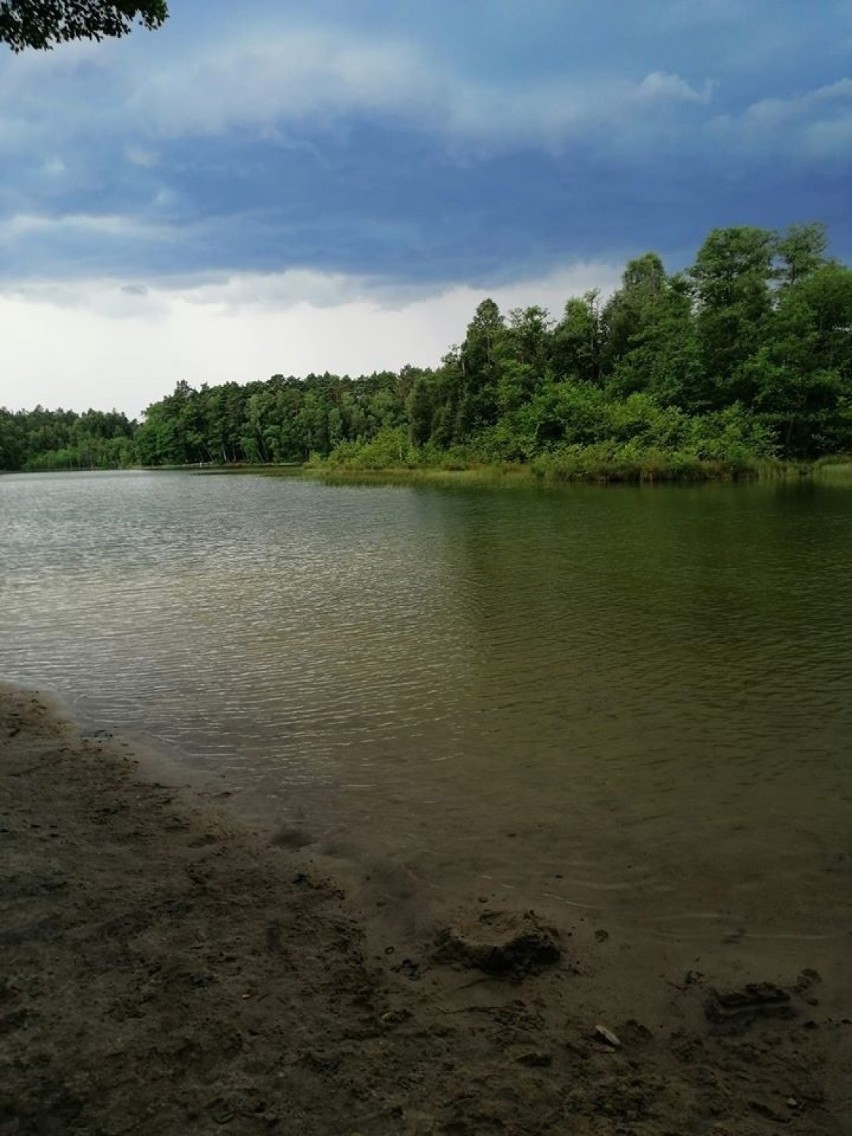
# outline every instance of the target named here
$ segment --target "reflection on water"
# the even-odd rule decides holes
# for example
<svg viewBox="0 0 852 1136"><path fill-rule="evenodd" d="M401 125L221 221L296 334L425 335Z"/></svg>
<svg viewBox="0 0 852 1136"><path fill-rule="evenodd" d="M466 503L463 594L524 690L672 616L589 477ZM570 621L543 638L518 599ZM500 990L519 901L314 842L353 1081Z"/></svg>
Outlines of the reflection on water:
<svg viewBox="0 0 852 1136"><path fill-rule="evenodd" d="M164 742L190 764L224 772L250 813L301 817L332 846L369 834L410 873L454 893L473 895L487 883L560 904L632 910L658 935L719 920L759 935L818 934L849 900L852 707L852 493L844 486L817 485L632 489L490 490L331 487L299 479L131 473L0 478L0 675L57 690L89 721Z"/></svg>

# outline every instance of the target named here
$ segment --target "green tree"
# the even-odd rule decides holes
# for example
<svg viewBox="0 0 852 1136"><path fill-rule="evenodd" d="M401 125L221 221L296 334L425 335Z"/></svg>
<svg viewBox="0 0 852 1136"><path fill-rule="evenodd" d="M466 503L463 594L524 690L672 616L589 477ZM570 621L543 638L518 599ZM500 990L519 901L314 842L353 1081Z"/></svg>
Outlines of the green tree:
<svg viewBox="0 0 852 1136"><path fill-rule="evenodd" d="M91 469L122 468L136 464L137 454L135 438L138 423L115 411L105 412L90 410L80 414L60 409L52 411L38 406L31 411L10 412L0 408L0 469L10 471L22 470Z"/></svg>
<svg viewBox="0 0 852 1136"><path fill-rule="evenodd" d="M784 233L777 235L774 244L774 251L776 259L775 278L780 281L782 287L792 285L815 271L826 262L827 235L825 225L819 222L811 222L803 224L791 225Z"/></svg>
<svg viewBox="0 0 852 1136"><path fill-rule="evenodd" d="M466 336L459 352L461 379L455 430L457 438L463 439L496 420L498 409L499 355L501 343L505 341L505 322L496 303L489 298L479 304L473 319L468 326Z"/></svg>
<svg viewBox="0 0 852 1136"><path fill-rule="evenodd" d="M114 38L128 34L136 23L152 30L161 26L169 15L166 0L147 0L131 3L126 0L116 0L110 3L103 0L0 0L0 42L7 43L16 53L28 48L43 50L51 49L57 44L74 40Z"/></svg>
<svg viewBox="0 0 852 1136"><path fill-rule="evenodd" d="M770 289L774 236L770 231L750 226L713 230L704 242L689 273L697 310L697 328L703 368L708 381L713 403L718 407L735 401L745 393L740 389L738 370L761 346L772 304Z"/></svg>
<svg viewBox="0 0 852 1136"><path fill-rule="evenodd" d="M562 319L555 327L552 334L551 357L554 370L559 377L573 377L585 382L599 382L602 376L602 332L598 290L590 290L581 298L571 298L566 302Z"/></svg>
<svg viewBox="0 0 852 1136"><path fill-rule="evenodd" d="M464 380L464 370L460 346L454 345L443 357L439 368L431 385L431 426L429 439L433 445L439 448L447 448L461 439L458 430L460 417L458 411Z"/></svg>
<svg viewBox="0 0 852 1136"><path fill-rule="evenodd" d="M407 407L410 439L415 446L423 446L429 443L432 433L435 397L435 381L427 376L421 376L415 383L409 396Z"/></svg>
<svg viewBox="0 0 852 1136"><path fill-rule="evenodd" d="M694 412L700 412L713 403L702 364L689 284L681 275L667 278L660 291L641 305L641 318L630 315L631 329L622 354L613 358L606 376L607 389L611 396L621 398L638 391L646 391L664 405L672 405Z"/></svg>
<svg viewBox="0 0 852 1136"><path fill-rule="evenodd" d="M15 414L4 408L0 408L0 469L7 471L15 471L20 469L25 459L27 445L21 415Z"/></svg>
<svg viewBox="0 0 852 1136"><path fill-rule="evenodd" d="M613 294L601 312L602 362L604 369L610 371L634 349L650 325L658 321L666 298L667 277L662 261L656 253L650 252L629 262L622 276L622 287Z"/></svg>
<svg viewBox="0 0 852 1136"><path fill-rule="evenodd" d="M802 274L782 290L764 345L743 368L752 388L752 405L763 421L775 428L783 457L807 459L852 446L852 436L849 431L849 410L852 405L852 271L838 264L827 262Z"/></svg>
<svg viewBox="0 0 852 1136"><path fill-rule="evenodd" d="M689 272L668 276L659 257L650 252L628 263L619 289L602 308L595 292L569 299L555 329L544 308L516 308L505 321L492 299L481 302L460 345L451 348L435 371L411 367L354 378L329 374L273 378L243 385L233 382L195 390L184 382L147 410L141 427L115 411L0 410L0 468L11 470L75 469L163 463L303 461L314 453L360 469L421 462L524 461L560 477L636 476L643 471L702 475L710 462L719 472L744 472L758 460L780 456L798 460L852 451L852 270L826 257L825 231L820 224L796 225L779 234L748 227L711 232Z"/></svg>

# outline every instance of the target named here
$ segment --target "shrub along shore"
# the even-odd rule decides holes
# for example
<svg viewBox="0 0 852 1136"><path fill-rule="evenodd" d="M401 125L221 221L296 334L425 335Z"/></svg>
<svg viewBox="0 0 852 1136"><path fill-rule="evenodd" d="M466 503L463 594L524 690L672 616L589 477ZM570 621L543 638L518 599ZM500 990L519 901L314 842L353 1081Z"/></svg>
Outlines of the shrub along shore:
<svg viewBox="0 0 852 1136"><path fill-rule="evenodd" d="M275 376L265 381L194 387L181 380L172 394L146 408L141 424L115 412L0 411L0 469L25 471L189 465L306 464L333 472L354 471L524 469L541 480L685 480L776 475L805 470L832 455L852 453L852 270L828 255L824 226L810 223L775 232L750 226L713 230L688 269L671 274L652 251L627 263L620 288L605 301L594 291L568 299L558 320L536 305L502 313L491 298L479 304L460 344L452 346L437 368L412 367L354 378L344 375Z"/></svg>

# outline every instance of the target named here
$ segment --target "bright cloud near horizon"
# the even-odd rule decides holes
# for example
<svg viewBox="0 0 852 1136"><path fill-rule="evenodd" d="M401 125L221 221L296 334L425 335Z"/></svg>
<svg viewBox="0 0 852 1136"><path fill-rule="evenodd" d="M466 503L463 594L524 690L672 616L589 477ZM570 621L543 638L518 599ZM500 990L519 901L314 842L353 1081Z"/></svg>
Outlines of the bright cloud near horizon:
<svg viewBox="0 0 852 1136"><path fill-rule="evenodd" d="M71 44L48 53L0 54L0 314L3 330L0 406L121 409L135 416L184 378L194 385L326 371L355 374L410 364L435 366L487 294L505 309L537 302L558 316L568 296L615 287L626 258L655 248L673 269L688 264L709 228L741 223L775 228L814 218L828 223L833 253L847 260L852 252L852 0L648 0L640 5L623 0L435 0L429 5L361 0L173 0L165 28L114 42Z"/></svg>

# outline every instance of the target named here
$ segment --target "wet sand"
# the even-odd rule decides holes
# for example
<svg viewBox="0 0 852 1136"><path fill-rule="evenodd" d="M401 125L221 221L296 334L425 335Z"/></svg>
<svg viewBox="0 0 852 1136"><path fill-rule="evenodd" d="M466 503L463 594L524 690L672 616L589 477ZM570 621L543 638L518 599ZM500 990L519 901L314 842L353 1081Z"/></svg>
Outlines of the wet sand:
<svg viewBox="0 0 852 1136"><path fill-rule="evenodd" d="M41 694L1 688L0 698L0 1134L302 1133L307 1134L561 1134L605 1136L759 1136L780 1131L837 1136L852 1133L852 984L842 979L852 953L849 932L833 959L784 948L774 963L764 948L759 965L729 942L717 957L708 949L687 969L685 951L654 952L607 923L546 926L533 912L496 906L490 897L429 930L385 905L378 915L355 890L347 890L292 832L253 832L229 810L227 795L134 751L119 739L85 736Z"/></svg>

